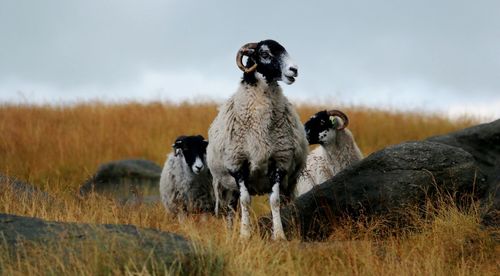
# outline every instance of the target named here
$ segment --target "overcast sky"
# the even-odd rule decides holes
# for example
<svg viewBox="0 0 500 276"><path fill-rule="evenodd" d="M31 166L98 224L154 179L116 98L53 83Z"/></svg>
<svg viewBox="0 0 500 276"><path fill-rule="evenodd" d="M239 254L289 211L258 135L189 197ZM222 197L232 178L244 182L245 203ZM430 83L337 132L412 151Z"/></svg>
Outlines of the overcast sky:
<svg viewBox="0 0 500 276"><path fill-rule="evenodd" d="M421 0L417 1L388 0L382 1L233 1L80 0L39 1L25 0L0 0L0 102L14 101L59 103L93 99L114 101L129 100L143 100L225 99L235 91L242 74L235 65L235 53L242 44L270 38L283 44L299 67L299 77L293 86L283 85L286 94L293 100L336 105L357 104L405 109L426 109L452 115L473 112L491 117L500 117L500 1Z"/></svg>

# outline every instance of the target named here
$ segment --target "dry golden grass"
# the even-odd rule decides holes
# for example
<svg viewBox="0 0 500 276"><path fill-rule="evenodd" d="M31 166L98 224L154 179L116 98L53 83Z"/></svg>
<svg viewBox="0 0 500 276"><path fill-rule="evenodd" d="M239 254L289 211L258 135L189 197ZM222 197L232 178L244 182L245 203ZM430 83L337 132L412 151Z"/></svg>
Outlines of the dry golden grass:
<svg viewBox="0 0 500 276"><path fill-rule="evenodd" d="M10 192L0 192L0 212L39 217L50 220L76 222L129 224L179 233L193 240L197 249L205 257L200 260L200 270L195 274L262 275L321 275L325 274L346 275L498 275L500 271L498 262L499 246L479 224L476 209L461 211L451 205L443 205L432 210L433 220L418 221L421 231L382 238L377 236L370 225L353 227L351 222L338 228L326 243L303 243L296 239L289 242L276 243L254 237L249 241L239 241L236 230L228 231L223 221L215 218L191 217L181 223L166 216L162 205L123 206L107 198L96 196L81 201L74 196L79 185L94 172L99 164L112 160L133 157L146 158L162 164L173 140L180 134L207 134L207 129L217 112L215 103L178 104L160 103L141 104L137 103L117 104L85 103L72 106L0 106L0 172L34 183L58 199L54 204L41 199L31 200L20 199ZM474 125L475 120L465 118L453 121L436 115L392 112L353 107L342 107L350 117L352 130L363 152L367 154L389 145L409 140L417 140ZM66 263L60 260L61 249L56 247L42 254L30 251L14 257L0 252L0 266L4 273L16 275L37 274L135 274L166 273L160 269L145 269L144 265L126 257L134 252L98 252L99 244L89 244L79 258L73 257ZM298 107L303 120L325 107L303 105ZM254 217L268 210L264 200L256 200Z"/></svg>

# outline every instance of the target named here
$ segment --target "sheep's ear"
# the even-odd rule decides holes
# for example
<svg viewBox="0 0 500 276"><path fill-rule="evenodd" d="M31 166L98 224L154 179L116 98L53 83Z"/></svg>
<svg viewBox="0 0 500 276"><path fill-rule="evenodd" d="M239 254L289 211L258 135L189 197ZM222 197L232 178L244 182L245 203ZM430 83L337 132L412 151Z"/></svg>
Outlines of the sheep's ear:
<svg viewBox="0 0 500 276"><path fill-rule="evenodd" d="M336 129L339 123L336 117L334 116L330 116L329 119L330 120L332 124L334 129Z"/></svg>
<svg viewBox="0 0 500 276"><path fill-rule="evenodd" d="M182 140L178 140L171 146L174 148L178 148L182 147L183 143L183 142Z"/></svg>
<svg viewBox="0 0 500 276"><path fill-rule="evenodd" d="M177 156L182 153L182 148L183 142L181 141L176 141L172 146L174 150L174 155Z"/></svg>

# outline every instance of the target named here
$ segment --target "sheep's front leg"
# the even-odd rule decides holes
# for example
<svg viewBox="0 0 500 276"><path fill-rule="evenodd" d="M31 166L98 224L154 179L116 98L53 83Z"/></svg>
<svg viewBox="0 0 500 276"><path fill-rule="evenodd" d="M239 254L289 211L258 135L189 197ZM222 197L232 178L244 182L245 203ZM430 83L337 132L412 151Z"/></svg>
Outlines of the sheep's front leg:
<svg viewBox="0 0 500 276"><path fill-rule="evenodd" d="M251 235L251 227L249 210L251 202L251 198L245 183L248 178L249 174L249 167L246 161L241 168L237 172L232 174L239 188L239 197L241 213L241 217L240 236L241 238L248 239Z"/></svg>
<svg viewBox="0 0 500 276"><path fill-rule="evenodd" d="M227 216L226 214L227 224L228 230L232 230L233 226L234 215L235 215L237 208L239 197L239 191L227 191L230 192L228 201L227 210Z"/></svg>
<svg viewBox="0 0 500 276"><path fill-rule="evenodd" d="M251 203L251 198L243 180L240 180L239 184L240 190L240 197L241 217L240 238L248 239L251 235L251 230L250 217L249 210Z"/></svg>
<svg viewBox="0 0 500 276"><path fill-rule="evenodd" d="M281 219L280 210L280 185L285 175L285 172L279 169L275 169L271 174L272 191L270 195L270 203L272 215L273 230L272 237L273 240L286 240Z"/></svg>

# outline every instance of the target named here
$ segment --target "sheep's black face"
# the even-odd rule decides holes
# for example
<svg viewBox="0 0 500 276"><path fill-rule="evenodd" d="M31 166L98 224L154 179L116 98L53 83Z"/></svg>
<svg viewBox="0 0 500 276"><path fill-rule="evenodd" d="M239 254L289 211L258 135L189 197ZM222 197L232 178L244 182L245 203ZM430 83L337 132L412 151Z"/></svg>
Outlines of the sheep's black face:
<svg viewBox="0 0 500 276"><path fill-rule="evenodd" d="M257 63L256 73L246 74L245 73L244 80L252 83L256 82L255 75L260 73L265 78L268 83L279 81L283 81L287 84L292 84L298 75L298 66L294 64L284 47L274 40L265 40L260 42L259 42L253 53L247 61L247 67L251 67L253 64Z"/></svg>
<svg viewBox="0 0 500 276"><path fill-rule="evenodd" d="M196 136L182 136L178 137L173 145L174 150L176 156L182 156L188 166L194 174L198 174L207 169L206 162L206 150L208 142L204 140L204 136L198 135Z"/></svg>
<svg viewBox="0 0 500 276"><path fill-rule="evenodd" d="M343 119L337 116L333 116L329 115L327 111L321 111L312 116L304 125L306 133L307 139L310 145L317 144L324 144L334 140L336 135L336 130L344 124Z"/></svg>

